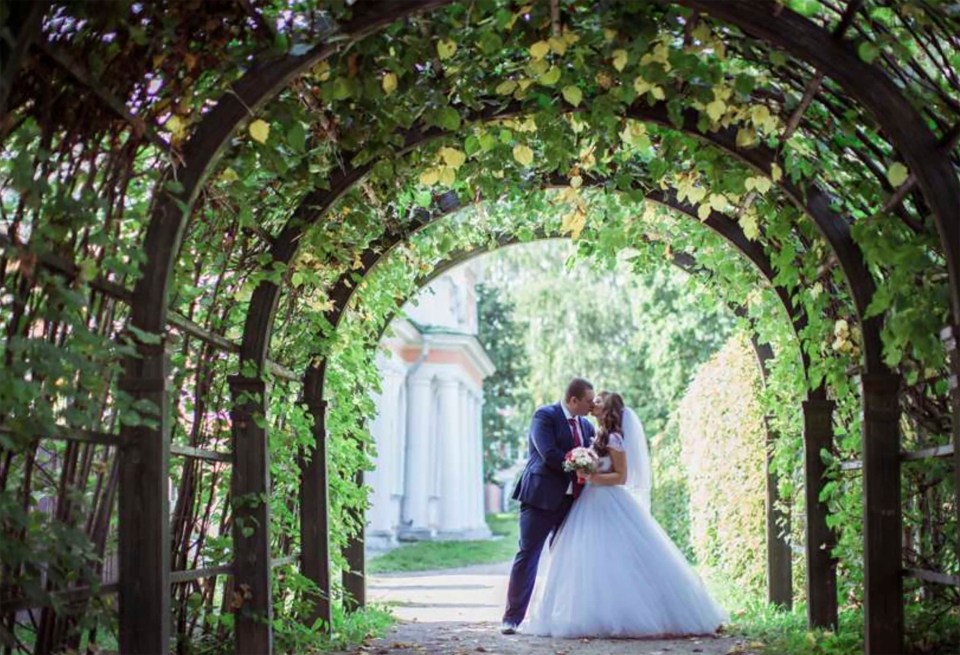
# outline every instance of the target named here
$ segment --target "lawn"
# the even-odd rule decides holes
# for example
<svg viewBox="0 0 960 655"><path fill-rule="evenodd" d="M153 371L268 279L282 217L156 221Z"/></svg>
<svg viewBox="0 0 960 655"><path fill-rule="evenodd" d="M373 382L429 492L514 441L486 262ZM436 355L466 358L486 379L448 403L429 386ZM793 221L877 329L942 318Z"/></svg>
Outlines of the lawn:
<svg viewBox="0 0 960 655"><path fill-rule="evenodd" d="M518 523L516 514L489 514L487 518L487 523L494 535L493 539L468 541L418 542L406 544L370 560L367 565L368 572L373 573L405 572L456 568L477 564L494 564L510 560L516 554L518 535Z"/></svg>

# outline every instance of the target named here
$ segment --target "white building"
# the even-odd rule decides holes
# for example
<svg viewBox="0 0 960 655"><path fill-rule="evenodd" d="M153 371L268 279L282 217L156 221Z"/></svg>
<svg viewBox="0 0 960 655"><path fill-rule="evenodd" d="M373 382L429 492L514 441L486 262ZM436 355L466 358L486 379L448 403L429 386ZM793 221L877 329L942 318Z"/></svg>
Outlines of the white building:
<svg viewBox="0 0 960 655"><path fill-rule="evenodd" d="M475 265L464 265L438 278L418 295L417 302L404 307L408 318L395 321L381 345L386 348L377 361L383 380L381 393L374 397L379 413L371 427L378 453L375 470L367 473L366 480L372 489L371 506L367 514L366 545L372 549L385 548L404 540L449 539L475 539L491 536L485 521L481 419L484 380L495 368L478 341L475 286L479 272Z"/></svg>

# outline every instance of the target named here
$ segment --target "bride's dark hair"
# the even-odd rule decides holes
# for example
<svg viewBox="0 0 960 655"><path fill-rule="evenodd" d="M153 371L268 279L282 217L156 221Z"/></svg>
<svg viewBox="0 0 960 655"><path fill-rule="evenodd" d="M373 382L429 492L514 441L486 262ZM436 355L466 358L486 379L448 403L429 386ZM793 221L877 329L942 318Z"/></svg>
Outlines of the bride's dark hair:
<svg viewBox="0 0 960 655"><path fill-rule="evenodd" d="M616 392L602 391L599 395L601 412L598 419L599 425L597 436L593 443L593 449L601 456L607 455L610 435L614 433L622 434L622 418L625 406L622 396Z"/></svg>

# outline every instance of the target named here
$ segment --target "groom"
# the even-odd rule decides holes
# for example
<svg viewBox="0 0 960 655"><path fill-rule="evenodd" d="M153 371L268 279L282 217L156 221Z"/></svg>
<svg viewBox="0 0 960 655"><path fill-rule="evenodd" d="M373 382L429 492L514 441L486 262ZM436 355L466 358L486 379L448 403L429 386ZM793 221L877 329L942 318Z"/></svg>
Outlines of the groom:
<svg viewBox="0 0 960 655"><path fill-rule="evenodd" d="M501 627L502 634L514 634L525 616L534 586L538 564L543 546L551 532L557 530L569 511L581 487L575 474L563 471L563 461L567 452L578 446L589 446L594 436L594 427L584 418L593 407L594 397L593 385L581 378L575 378L569 382L563 401L539 408L534 414L528 438L529 446L527 463L513 494L513 498L521 501L519 550L514 560L509 583L507 604Z"/></svg>

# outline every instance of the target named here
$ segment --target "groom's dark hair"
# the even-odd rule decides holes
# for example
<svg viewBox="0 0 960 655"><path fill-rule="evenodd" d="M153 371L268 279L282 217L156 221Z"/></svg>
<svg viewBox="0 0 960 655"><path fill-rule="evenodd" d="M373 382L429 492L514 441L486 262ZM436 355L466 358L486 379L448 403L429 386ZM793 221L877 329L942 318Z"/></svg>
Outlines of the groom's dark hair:
<svg viewBox="0 0 960 655"><path fill-rule="evenodd" d="M568 384L564 398L566 400L572 398L582 399L588 390L593 390L594 388L590 382L583 378L575 377Z"/></svg>

